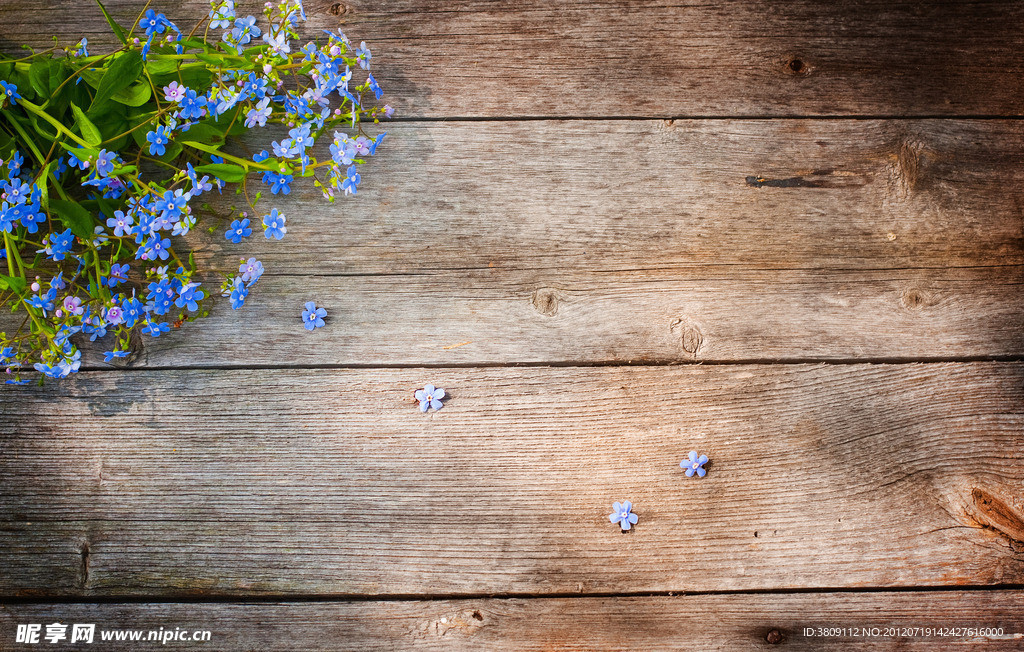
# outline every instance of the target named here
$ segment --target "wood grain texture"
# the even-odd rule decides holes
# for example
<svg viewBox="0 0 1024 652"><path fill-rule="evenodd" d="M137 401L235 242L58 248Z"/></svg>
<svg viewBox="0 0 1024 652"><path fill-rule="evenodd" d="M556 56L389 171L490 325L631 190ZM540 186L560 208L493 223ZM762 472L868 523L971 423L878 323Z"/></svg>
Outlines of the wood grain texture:
<svg viewBox="0 0 1024 652"><path fill-rule="evenodd" d="M1024 365L1015 362L916 365L817 365L302 371L186 371L81 373L64 384L1 390L0 541L6 559L0 585L7 596L414 595L539 594L1012 584L1024 581L1024 410ZM442 412L421 415L411 397L427 381L445 388L452 395ZM613 500L632 499L641 520L633 533L622 534L606 518ZM706 479L686 479L677 465L691 448L706 452L713 461Z"/></svg>
<svg viewBox="0 0 1024 652"><path fill-rule="evenodd" d="M741 267L759 269L877 269L1012 265L1024 264L1024 123L1017 121L826 121L812 120L656 121L553 121L396 124L387 126L389 137L363 171L360 194L328 205L310 183L296 183L291 196L268 196L261 209L277 206L288 215L288 235L280 241L256 237L236 246L223 238L224 223L212 238L196 233L193 243L211 263L236 266L239 255L256 255L272 274L373 274L502 269L607 271ZM218 206L245 203L228 194ZM269 145L269 134L255 146Z"/></svg>
<svg viewBox="0 0 1024 652"><path fill-rule="evenodd" d="M124 364L135 367L170 367L380 365L559 364L843 360L925 360L1024 355L1024 266L902 271L710 270L585 273L495 270L353 277L265 276L251 294L245 308L234 312L223 298L216 304L212 316L160 337L140 336ZM301 327L302 303L311 299L328 309L327 327L310 334ZM86 365L105 368L102 353L110 346L88 345Z"/></svg>
<svg viewBox="0 0 1024 652"><path fill-rule="evenodd" d="M242 311L231 311L223 299L213 318L157 340L141 337L133 364L157 366L368 364L464 364L857 359L875 360L1013 356L1024 354L1022 176L1024 124L1010 121L780 121L518 122L392 125L391 138L366 169L361 195L329 206L307 186L268 202L287 213L289 233L281 242L256 236L237 246L222 238L223 222L214 234L199 233L190 239L203 268L234 271L241 257L257 256L269 270ZM322 302L332 316L331 326L311 336L299 327L301 306L310 299ZM86 363L98 365L109 345L99 343ZM8 316L0 326L13 330L18 325ZM219 207L238 199L227 194Z"/></svg>
<svg viewBox="0 0 1024 652"><path fill-rule="evenodd" d="M660 117L708 115L905 115L1020 114L1024 95L1017 81L1024 70L1017 53L1024 49L1024 36L1014 27L1024 21L1024 8L1018 2L891 2L887 0L829 3L806 0L661 3L656 1L616 0L597 2L479 1L453 3L436 0L317 0L307 2L307 35L341 26L354 40L366 40L374 50L374 69L391 101L404 116L641 116ZM0 5L0 43L10 51L23 42L49 46L54 25L61 25L60 35L70 42L87 35L94 48L113 41L99 11L85 2L62 0L46 4L46 20L40 20L37 0L7 0ZM200 0L163 0L156 7L188 29L209 10ZM140 8L136 0L108 0L107 6L122 23L132 24ZM256 11L260 3L239 3L240 11Z"/></svg>
<svg viewBox="0 0 1024 652"><path fill-rule="evenodd" d="M202 646L224 651L267 650L310 652L321 650L483 650L487 651L614 650L841 650L1019 650L1024 631L1021 591L856 593L755 596L741 595L528 599L486 599L386 602L334 602L183 604L34 604L0 606L0 638L12 641L17 623L94 623L101 629L159 630L210 630L210 642ZM966 627L1004 629L1001 636L885 635L894 627ZM806 627L879 629L879 635L817 637L803 634ZM136 650L140 644L106 643L103 650ZM166 649L198 649L201 644L170 641Z"/></svg>

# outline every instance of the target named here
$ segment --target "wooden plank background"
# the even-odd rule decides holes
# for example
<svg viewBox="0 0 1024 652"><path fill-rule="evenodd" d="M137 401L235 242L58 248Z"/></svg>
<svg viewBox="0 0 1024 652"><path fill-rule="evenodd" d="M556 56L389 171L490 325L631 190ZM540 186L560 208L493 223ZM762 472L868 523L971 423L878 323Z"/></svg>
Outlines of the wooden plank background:
<svg viewBox="0 0 1024 652"><path fill-rule="evenodd" d="M81 373L70 382L27 391L1 415L13 431L0 466L10 519L0 532L11 566L0 588L19 595L166 595L306 594L361 595L608 593L1024 583L1024 524L1019 517L1024 455L1023 370L1018 362L920 365L823 365L355 370L317 370L272 374L246 370ZM425 381L447 388L452 397L441 412L424 416L409 399ZM641 519L634 533L624 535L606 519L613 500L632 500ZM691 448L707 452L714 468L704 480L686 479L677 465ZM45 547L32 536L45 531Z"/></svg>
<svg viewBox="0 0 1024 652"><path fill-rule="evenodd" d="M204 266L224 270L255 254L269 270L241 312L218 302L211 318L156 339L140 338L124 369L113 369L90 347L84 372L66 382L0 390L0 594L0 649L8 649L16 623L92 618L108 627L191 625L216 631L218 649L760 649L772 630L795 649L951 649L962 644L1016 650L1024 565L1023 367L1024 200L1020 2L774 2L762 3L330 1L306 2L309 35L339 27L374 50L374 71L399 114L356 196L329 207L307 188L275 202L290 218L285 240L232 246L219 237L191 239ZM112 43L99 12L76 1L0 3L0 49L87 36L94 51ZM803 626L869 624L1004 626L1006 639L810 639ZM438 414L420 415L410 396L428 381L452 394ZM641 522L627 535L606 522L612 500L633 499ZM708 478L688 481L676 465L694 447L713 457ZM185 26L204 9L199 0L173 0L154 7ZM307 299L329 308L328 328L308 334L298 316ZM135 0L108 0L110 12L129 24L141 7Z"/></svg>
<svg viewBox="0 0 1024 652"><path fill-rule="evenodd" d="M341 26L352 38L373 44L381 84L405 117L630 117L832 115L1020 115L1024 95L1017 81L1024 69L1018 53L1024 48L1024 35L1015 27L1024 21L1024 5L1005 0L919 2L882 0L828 3L806 0L753 3L740 0L665 3L654 0L545 1L473 0L454 3L437 0L307 0L308 34ZM6 0L0 7L1 43L13 48L22 42L48 46L55 31L70 39L84 34L93 43L113 43L107 25L90 6L76 0L53 0L41 18L37 0ZM157 8L184 26L194 24L209 5L202 0L163 0ZM141 3L113 0L105 3L116 18L130 25L139 13ZM256 13L262 3L236 3Z"/></svg>
<svg viewBox="0 0 1024 652"><path fill-rule="evenodd" d="M770 650L783 643L786 650L885 650L891 645L880 636L875 639L849 636L815 637L804 634L804 627L837 627L836 623L854 623L860 628L929 627L934 625L1004 628L1003 636L978 636L966 641L937 635L921 640L902 637L900 650L945 649L1019 650L1024 622L1019 605L1024 596L1021 591L937 593L933 592L773 594L769 601L758 595L721 595L638 597L449 600L366 602L204 603L68 604L61 611L63 622L102 623L104 627L153 630L181 628L192 632L212 622L210 643L222 649L266 650L267 641L279 642L273 649L306 652L321 650L520 650L671 649L676 648ZM0 606L0 627L6 630L25 622L50 622L52 614L46 605L24 604ZM140 646L109 644L105 650L135 650ZM169 642L164 648L183 647Z"/></svg>

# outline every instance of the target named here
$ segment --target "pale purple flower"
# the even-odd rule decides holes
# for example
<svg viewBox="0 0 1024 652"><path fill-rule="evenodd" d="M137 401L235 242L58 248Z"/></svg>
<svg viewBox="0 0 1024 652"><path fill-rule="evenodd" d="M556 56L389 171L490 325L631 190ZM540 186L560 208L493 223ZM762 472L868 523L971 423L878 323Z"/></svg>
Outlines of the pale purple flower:
<svg viewBox="0 0 1024 652"><path fill-rule="evenodd" d="M118 325L124 320L122 309L118 306L115 305L107 309L104 316L107 322L113 325Z"/></svg>
<svg viewBox="0 0 1024 652"><path fill-rule="evenodd" d="M64 311L73 315L82 315L84 311L82 305L82 301L80 298L73 296L66 296L63 302Z"/></svg>
<svg viewBox="0 0 1024 652"><path fill-rule="evenodd" d="M239 271L242 275L240 280L245 281L249 287L258 280L264 272L264 268L260 261L252 257L240 265Z"/></svg>
<svg viewBox="0 0 1024 652"><path fill-rule="evenodd" d="M427 412L431 407L436 411L443 407L442 400L445 396L445 391L440 388L436 388L431 384L427 384L424 388L415 392L415 397L419 404L420 412Z"/></svg>
<svg viewBox="0 0 1024 652"><path fill-rule="evenodd" d="M693 477L694 474L701 478L705 476L707 470L702 466L710 460L706 455L700 455L695 451L690 451L687 459L680 462L680 467L685 469L686 477Z"/></svg>
<svg viewBox="0 0 1024 652"><path fill-rule="evenodd" d="M633 524L637 523L639 517L635 514L631 513L632 505L631 501L624 501L621 503L617 502L613 503L613 512L609 516L610 522L619 524L623 531L629 530Z"/></svg>
<svg viewBox="0 0 1024 652"><path fill-rule="evenodd" d="M271 97L266 97L258 103L246 113L245 127L252 128L258 125L262 127L266 125L267 121L273 111L269 106Z"/></svg>
<svg viewBox="0 0 1024 652"><path fill-rule="evenodd" d="M168 86L164 87L165 101L179 103L185 96L186 92L188 89L184 86L173 80Z"/></svg>

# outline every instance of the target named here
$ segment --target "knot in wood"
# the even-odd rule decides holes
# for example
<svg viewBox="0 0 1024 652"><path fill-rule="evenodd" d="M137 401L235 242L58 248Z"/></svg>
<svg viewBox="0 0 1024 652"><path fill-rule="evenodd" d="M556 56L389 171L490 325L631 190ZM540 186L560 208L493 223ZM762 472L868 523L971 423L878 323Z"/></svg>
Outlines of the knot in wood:
<svg viewBox="0 0 1024 652"><path fill-rule="evenodd" d="M784 637L781 631L777 629L772 629L767 632L765 639L769 644L778 644L783 642Z"/></svg>
<svg viewBox="0 0 1024 652"><path fill-rule="evenodd" d="M556 314L558 309L559 299L556 290L549 288L540 288L534 292L531 299L531 303L535 310L546 316L552 316Z"/></svg>
<svg viewBox="0 0 1024 652"><path fill-rule="evenodd" d="M683 318L676 318L670 325L670 330L674 332L679 331L680 342L684 351L691 355L696 356L704 342L704 337L699 327L695 324Z"/></svg>

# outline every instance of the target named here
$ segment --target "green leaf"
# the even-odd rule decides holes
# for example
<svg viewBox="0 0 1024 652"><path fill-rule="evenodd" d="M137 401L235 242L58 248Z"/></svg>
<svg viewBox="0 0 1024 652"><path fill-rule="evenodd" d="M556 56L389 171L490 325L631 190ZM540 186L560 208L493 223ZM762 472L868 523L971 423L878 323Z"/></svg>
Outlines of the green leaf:
<svg viewBox="0 0 1024 652"><path fill-rule="evenodd" d="M128 87L137 81L143 70L143 62L140 52L133 50L129 50L115 57L107 69L99 83L93 102L94 106L108 100L116 93Z"/></svg>
<svg viewBox="0 0 1024 652"><path fill-rule="evenodd" d="M209 64L216 66L223 65L224 63L224 58L220 56L197 53L196 58Z"/></svg>
<svg viewBox="0 0 1024 652"><path fill-rule="evenodd" d="M199 63L193 63L191 64L185 64L177 71L157 76L153 76L153 83L159 88L168 84L172 81L177 81L183 85L193 89L209 87L212 82L213 76L205 64Z"/></svg>
<svg viewBox="0 0 1024 652"><path fill-rule="evenodd" d="M54 199L50 199L50 213L55 213L60 219L75 235L84 239L91 239L94 235L93 229L95 224L93 216L82 206L76 202Z"/></svg>
<svg viewBox="0 0 1024 652"><path fill-rule="evenodd" d="M50 71L52 60L37 59L29 66L29 78L32 88L42 97L48 97L50 93Z"/></svg>
<svg viewBox="0 0 1024 652"><path fill-rule="evenodd" d="M209 144L215 148L224 142L224 136L222 128L217 127L204 121L190 127L185 133L189 139Z"/></svg>
<svg viewBox="0 0 1024 652"><path fill-rule="evenodd" d="M151 76L155 76L174 73L181 60L157 58L151 55L145 64L146 70Z"/></svg>
<svg viewBox="0 0 1024 652"><path fill-rule="evenodd" d="M148 83L144 82L132 85L113 94L111 97L114 101L127 106L138 107L145 105L150 99L152 95L152 90Z"/></svg>
<svg viewBox="0 0 1024 652"><path fill-rule="evenodd" d="M96 2L111 28L117 37L123 44L128 44L128 39L126 33L112 18L100 0L96 0Z"/></svg>
<svg viewBox="0 0 1024 652"><path fill-rule="evenodd" d="M27 285L27 283L25 279L21 277L14 277L0 274L0 289L5 290L11 290L19 294L23 293Z"/></svg>
<svg viewBox="0 0 1024 652"><path fill-rule="evenodd" d="M94 124L87 118L85 114L76 104L72 103L71 108L80 132L84 140L91 146L99 146L102 141L102 137L100 132Z"/></svg>
<svg viewBox="0 0 1024 652"><path fill-rule="evenodd" d="M60 141L58 144L66 150L75 154L76 158L82 159L95 157L98 153L99 150L94 148L86 148L78 146L76 143L69 143L65 141Z"/></svg>
<svg viewBox="0 0 1024 652"><path fill-rule="evenodd" d="M41 206L45 212L49 212L49 198L48 193L49 179L48 177L52 168L57 164L57 160L52 160L45 166L39 176L38 186L40 191Z"/></svg>
<svg viewBox="0 0 1024 652"><path fill-rule="evenodd" d="M245 177L247 173L246 169L238 165L225 163L214 163L197 166L195 169L198 173L212 175L226 182L241 182Z"/></svg>

